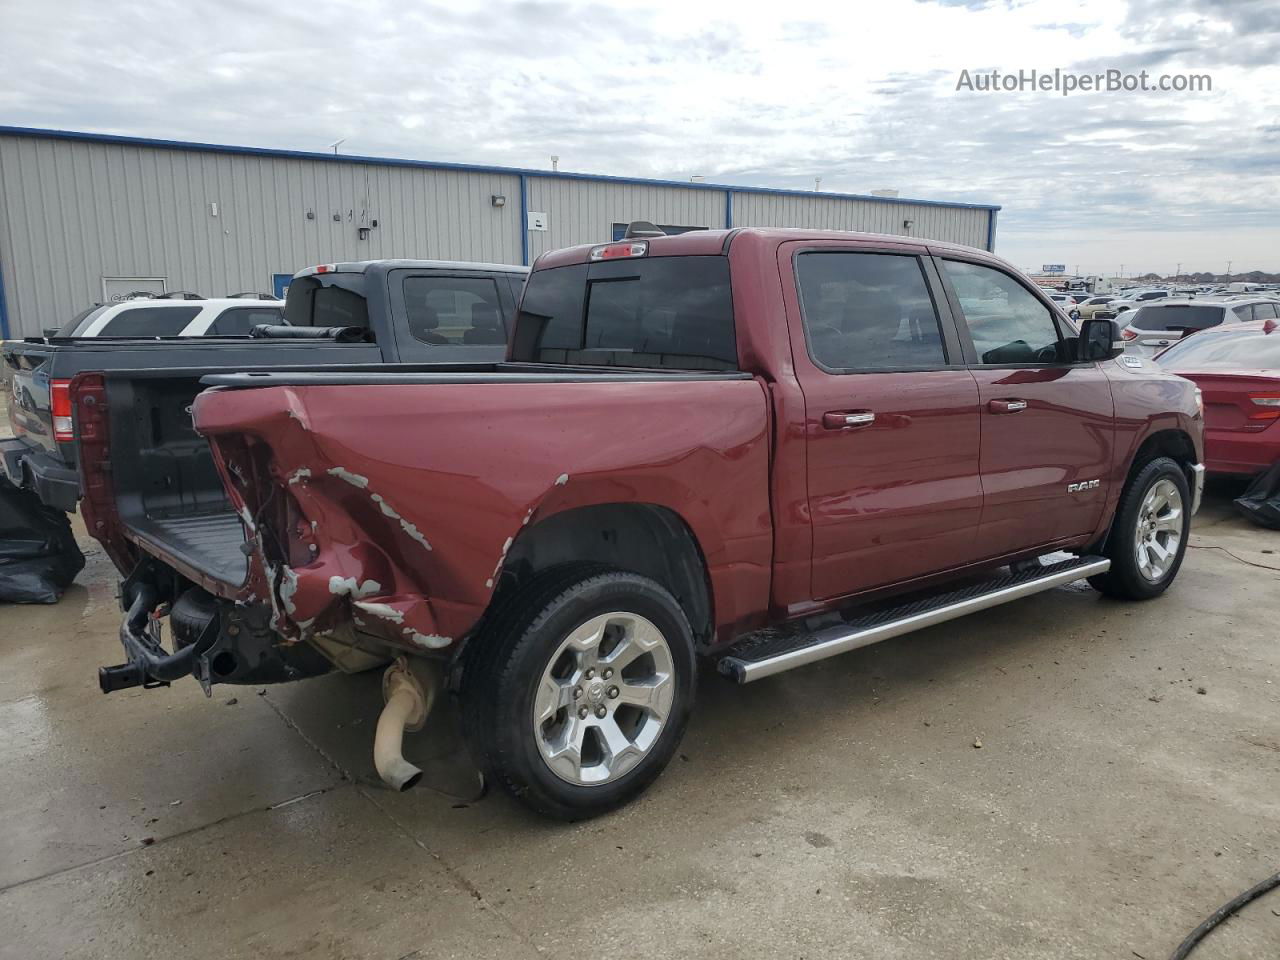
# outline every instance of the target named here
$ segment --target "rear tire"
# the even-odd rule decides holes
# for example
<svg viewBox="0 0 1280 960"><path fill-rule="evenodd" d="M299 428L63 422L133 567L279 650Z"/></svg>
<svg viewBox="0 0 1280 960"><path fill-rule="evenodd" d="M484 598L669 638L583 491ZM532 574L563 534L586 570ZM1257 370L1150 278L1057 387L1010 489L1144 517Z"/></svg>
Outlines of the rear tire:
<svg viewBox="0 0 1280 960"><path fill-rule="evenodd" d="M1191 492L1184 472L1174 460L1162 456L1149 462L1131 478L1121 497L1104 554L1112 561L1109 572L1088 578L1090 584L1105 595L1127 600L1148 600L1162 594L1175 579L1185 554L1190 524Z"/></svg>
<svg viewBox="0 0 1280 960"><path fill-rule="evenodd" d="M668 591L650 578L596 564L571 564L546 571L502 601L469 652L462 679L463 716L471 747L485 772L512 795L539 813L566 820L588 819L624 804L648 787L671 759L685 730L694 699L696 664L692 632L682 608Z"/></svg>

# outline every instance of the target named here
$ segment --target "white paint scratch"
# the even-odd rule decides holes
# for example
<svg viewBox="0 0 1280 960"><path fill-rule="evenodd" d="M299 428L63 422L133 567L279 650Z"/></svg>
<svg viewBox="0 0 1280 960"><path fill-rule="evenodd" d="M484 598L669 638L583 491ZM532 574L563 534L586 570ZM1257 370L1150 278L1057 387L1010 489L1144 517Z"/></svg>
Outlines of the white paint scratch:
<svg viewBox="0 0 1280 960"><path fill-rule="evenodd" d="M360 600L356 600L354 605L371 615L386 619L398 624L403 623L404 613L387 604Z"/></svg>
<svg viewBox="0 0 1280 960"><path fill-rule="evenodd" d="M382 589L379 582L370 579L358 584L355 578L349 577L345 578L335 575L330 577L329 586L330 593L337 596L350 596L355 599L376 594Z"/></svg>
<svg viewBox="0 0 1280 960"><path fill-rule="evenodd" d="M428 551L432 550L431 545L415 525L400 514L380 495L375 493L371 495L373 500L377 503L383 514L397 521L407 535L422 545Z"/></svg>
<svg viewBox="0 0 1280 960"><path fill-rule="evenodd" d="M438 635L424 635L410 628L406 628L403 633L411 642L419 646L430 649L438 649L447 646L452 643L452 638Z"/></svg>
<svg viewBox="0 0 1280 960"><path fill-rule="evenodd" d="M559 486L567 483L569 479L569 475L566 473L561 475L555 480L555 485Z"/></svg>
<svg viewBox="0 0 1280 960"><path fill-rule="evenodd" d="M295 571L287 565L283 567L279 589L280 599L286 613L291 616L297 611L293 600L298 584L298 577Z"/></svg>
<svg viewBox="0 0 1280 960"><path fill-rule="evenodd" d="M339 478L359 488L363 489L368 487L368 479L365 477L347 470L340 466L327 469L328 474Z"/></svg>
<svg viewBox="0 0 1280 960"><path fill-rule="evenodd" d="M295 471L289 478L288 483L291 485L301 482L304 478L309 478L312 474L309 468L303 467Z"/></svg>

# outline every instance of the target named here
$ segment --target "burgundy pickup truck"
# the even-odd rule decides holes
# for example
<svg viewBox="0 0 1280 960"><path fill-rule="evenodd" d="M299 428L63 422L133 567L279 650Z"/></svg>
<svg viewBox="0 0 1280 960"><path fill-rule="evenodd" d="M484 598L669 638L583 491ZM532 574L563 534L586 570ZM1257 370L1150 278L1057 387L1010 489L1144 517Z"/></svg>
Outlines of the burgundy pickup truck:
<svg viewBox="0 0 1280 960"><path fill-rule="evenodd" d="M403 789L421 774L400 755L402 732L420 727L438 681L458 694L476 757L494 779L536 810L560 817L588 817L631 799L655 779L676 749L692 707L699 662L743 683L1083 578L1109 596L1138 600L1159 596L1177 576L1202 484L1202 409L1195 385L1123 353L1113 320L1087 321L1079 331L1034 284L1002 260L973 249L888 236L750 229L637 239L549 253L535 264L504 363L216 376L141 386L83 374L73 385L88 523L122 571L124 664L100 670L102 690L159 685L192 673L202 684L272 682L389 665L373 758L381 776ZM164 539L173 522L172 510L184 514L182 542ZM141 444L146 469L130 467ZM166 616L173 642L160 643Z"/></svg>

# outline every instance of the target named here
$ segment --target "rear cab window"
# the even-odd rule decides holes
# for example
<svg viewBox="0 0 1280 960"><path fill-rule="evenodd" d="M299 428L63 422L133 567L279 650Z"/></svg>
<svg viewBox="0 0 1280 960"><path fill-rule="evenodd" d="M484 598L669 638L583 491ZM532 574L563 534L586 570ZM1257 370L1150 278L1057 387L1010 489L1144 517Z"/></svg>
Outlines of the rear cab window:
<svg viewBox="0 0 1280 960"><path fill-rule="evenodd" d="M1135 329L1150 332L1160 332L1202 330L1221 324L1226 316L1222 306L1198 305L1188 302L1144 306L1136 311L1130 326Z"/></svg>
<svg viewBox="0 0 1280 960"><path fill-rule="evenodd" d="M723 256L683 256L627 259L557 267L533 272L525 285L512 353L512 360L547 363L704 370L737 370L738 364L728 261Z"/></svg>
<svg viewBox="0 0 1280 960"><path fill-rule="evenodd" d="M370 325L366 291L366 279L363 273L341 271L296 278L290 283L285 304L285 318L289 325L315 327L357 327L367 330Z"/></svg>

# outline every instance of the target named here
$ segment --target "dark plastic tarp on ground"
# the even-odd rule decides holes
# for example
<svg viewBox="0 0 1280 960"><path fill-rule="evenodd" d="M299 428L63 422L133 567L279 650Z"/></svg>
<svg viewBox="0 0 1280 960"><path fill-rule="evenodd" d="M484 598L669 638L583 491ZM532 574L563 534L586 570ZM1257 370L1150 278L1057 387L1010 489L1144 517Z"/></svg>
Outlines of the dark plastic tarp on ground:
<svg viewBox="0 0 1280 960"><path fill-rule="evenodd" d="M1252 521L1265 527L1280 530L1280 461L1278 461L1253 481L1243 495L1233 502L1237 510Z"/></svg>
<svg viewBox="0 0 1280 960"><path fill-rule="evenodd" d="M0 601L19 603L56 603L86 562L75 541L68 515L43 505L33 492L16 487L0 476Z"/></svg>

